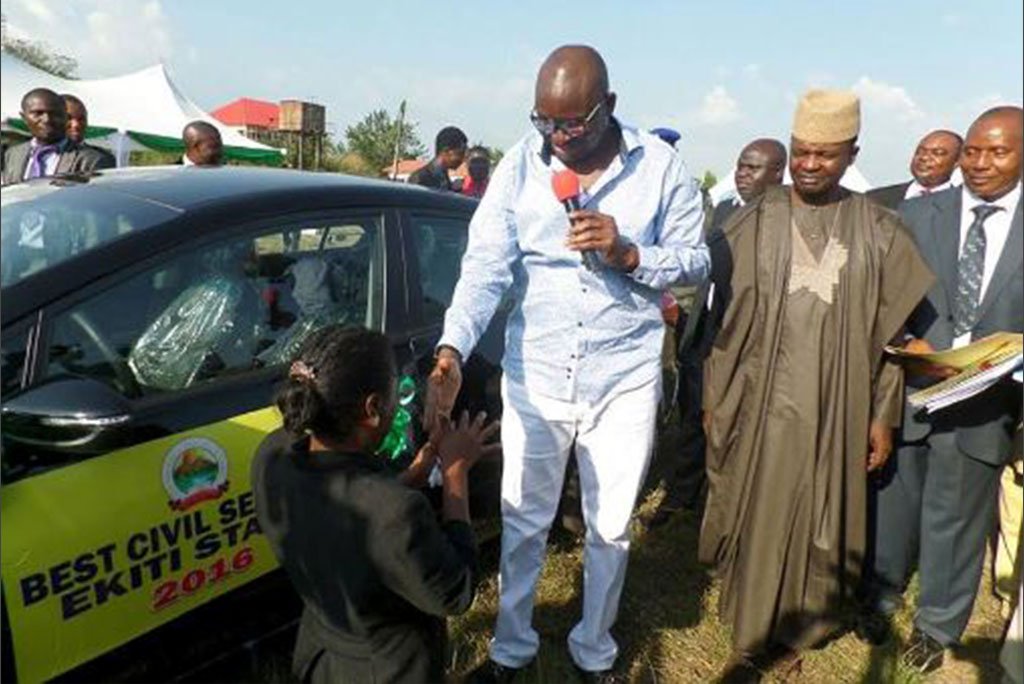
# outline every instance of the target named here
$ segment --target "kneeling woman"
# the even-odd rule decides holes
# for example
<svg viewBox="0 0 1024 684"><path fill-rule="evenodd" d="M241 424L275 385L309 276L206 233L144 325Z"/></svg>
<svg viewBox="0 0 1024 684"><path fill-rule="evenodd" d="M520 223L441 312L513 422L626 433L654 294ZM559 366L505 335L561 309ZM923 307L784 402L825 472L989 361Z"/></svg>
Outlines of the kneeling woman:
<svg viewBox="0 0 1024 684"><path fill-rule="evenodd" d="M333 326L314 333L303 345L276 400L284 420L284 428L269 435L259 448L251 470L258 520L276 555L305 604L293 661L294 672L305 682L435 682L443 680L445 629L443 616L461 613L469 607L475 594L476 547L469 523L467 474L481 454L499 448L483 444L496 432L496 423L485 427L483 414L471 423L465 414L458 426L449 426L434 446L423 447L410 467L396 477L374 452L387 432L398 405L395 363L386 337L361 329ZM443 524L439 524L427 499L412 487L422 484L439 459L443 480Z"/></svg>

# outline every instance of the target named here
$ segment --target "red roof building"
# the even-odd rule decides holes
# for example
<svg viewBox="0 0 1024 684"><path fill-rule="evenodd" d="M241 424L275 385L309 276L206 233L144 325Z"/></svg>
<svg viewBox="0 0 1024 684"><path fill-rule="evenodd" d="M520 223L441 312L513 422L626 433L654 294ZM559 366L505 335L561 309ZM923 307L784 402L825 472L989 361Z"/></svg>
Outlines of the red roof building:
<svg viewBox="0 0 1024 684"><path fill-rule="evenodd" d="M277 130L279 117L279 104L248 98L240 98L212 111L212 116L225 125L247 129L264 129Z"/></svg>

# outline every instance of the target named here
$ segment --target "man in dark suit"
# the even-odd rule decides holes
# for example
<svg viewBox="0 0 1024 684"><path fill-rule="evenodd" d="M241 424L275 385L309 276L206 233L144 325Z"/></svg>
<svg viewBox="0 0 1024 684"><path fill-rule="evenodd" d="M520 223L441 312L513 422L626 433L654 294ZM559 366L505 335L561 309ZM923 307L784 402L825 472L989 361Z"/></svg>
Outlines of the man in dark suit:
<svg viewBox="0 0 1024 684"><path fill-rule="evenodd" d="M870 595L875 614L863 620L858 631L863 638L880 643L888 637L888 616L899 608L909 575L916 563L920 574L920 591L913 635L903 658L905 665L923 673L939 668L944 660L944 649L957 643L970 617L982 570L987 536L993 526L1001 468L1013 456L1013 433L1021 418L1020 388L1006 378L980 395L928 416L906 407L901 445L877 492L876 549ZM981 114L968 131L960 164L966 185L905 202L899 211L938 280L907 323L908 330L922 350L955 348L998 331L1024 332L1024 276L1021 269L1024 238L1021 203L1022 109L1015 107L998 107Z"/></svg>
<svg viewBox="0 0 1024 684"><path fill-rule="evenodd" d="M726 221L739 207L764 193L766 187L782 184L787 157L785 145L775 139L757 139L745 146L737 159L734 177L738 198L723 200L714 210L707 227L708 241L712 264L711 277L697 289L689 315L680 317L678 324L677 364L679 368L678 401L680 409L682 454L676 456L674 467L668 468L663 483L666 492L662 502L648 523L648 528L656 528L668 522L675 513L683 509L697 509L706 482L705 465L705 437L701 423L703 362L709 352L723 314L722 303L726 299L709 294L714 286L720 295L731 279L727 255L723 255L724 241L709 239L719 233Z"/></svg>
<svg viewBox="0 0 1024 684"><path fill-rule="evenodd" d="M910 171L914 179L893 185L876 188L866 193L868 197L895 211L904 200L944 190L951 186L951 177L958 161L963 141L959 134L946 130L937 130L929 133L921 139L911 160Z"/></svg>
<svg viewBox="0 0 1024 684"><path fill-rule="evenodd" d="M11 147L5 152L1 184L6 185L34 178L66 174L81 173L112 166L111 161L93 149L84 147L68 139L66 132L67 115L65 101L56 93L43 87L31 91L24 96L21 103L21 115L33 137L30 141Z"/></svg>
<svg viewBox="0 0 1024 684"><path fill-rule="evenodd" d="M459 128L452 126L444 127L437 135L435 142L435 156L428 164L411 174L408 179L409 183L440 190L452 191L453 187L448 173L461 165L465 157L468 140L466 136Z"/></svg>
<svg viewBox="0 0 1024 684"><path fill-rule="evenodd" d="M108 151L85 142L88 126L88 111L83 101L73 94L63 94L62 97L65 102L67 114L66 132L68 139L77 144L95 151L103 157L103 168L111 168L117 165L113 155Z"/></svg>
<svg viewBox="0 0 1024 684"><path fill-rule="evenodd" d="M211 123L201 120L196 120L187 124L182 131L182 139L185 149L185 153L182 158L182 164L186 166L202 166L206 167L221 166L223 162L223 143L219 130Z"/></svg>

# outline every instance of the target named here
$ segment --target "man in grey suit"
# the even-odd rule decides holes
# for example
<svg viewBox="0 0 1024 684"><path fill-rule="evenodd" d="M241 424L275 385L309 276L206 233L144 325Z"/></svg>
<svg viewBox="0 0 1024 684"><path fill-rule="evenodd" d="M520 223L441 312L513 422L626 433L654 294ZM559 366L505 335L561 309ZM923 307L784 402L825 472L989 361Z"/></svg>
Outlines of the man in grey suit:
<svg viewBox="0 0 1024 684"><path fill-rule="evenodd" d="M915 563L920 570L920 592L912 636L902 662L923 674L941 667L945 648L957 644L968 622L979 585L987 541L994 519L1001 468L1013 455L1012 437L1021 415L1020 388L1006 379L981 394L929 416L906 407L901 446L877 492L876 549L870 595L875 613L862 621L857 633L875 643L887 639L888 622L884 617L896 611ZM969 129L960 160L965 186L904 202L899 211L938 280L908 322L908 330L923 350L958 347L998 331L1024 332L1024 277L1021 272L1024 243L1021 202L1022 110L1016 107L997 107L982 114Z"/></svg>
<svg viewBox="0 0 1024 684"><path fill-rule="evenodd" d="M3 162L2 184L6 185L35 178L66 174L81 173L113 166L112 157L102 155L94 149L82 146L70 140L66 135L67 114L65 102L56 92L43 88L37 88L26 94L21 101L21 115L32 136L31 140L5 150Z"/></svg>
<svg viewBox="0 0 1024 684"><path fill-rule="evenodd" d="M963 141L959 134L946 130L935 130L924 136L918 144L910 163L911 180L896 184L872 189L866 193L868 197L888 208L898 210L899 206L904 200L938 192L951 187L953 172L958 162Z"/></svg>

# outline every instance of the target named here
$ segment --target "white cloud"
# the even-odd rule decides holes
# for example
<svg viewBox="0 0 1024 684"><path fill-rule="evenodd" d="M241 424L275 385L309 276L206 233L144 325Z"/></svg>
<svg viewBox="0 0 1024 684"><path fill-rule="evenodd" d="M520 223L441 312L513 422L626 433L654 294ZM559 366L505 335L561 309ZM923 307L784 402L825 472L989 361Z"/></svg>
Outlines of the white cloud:
<svg viewBox="0 0 1024 684"><path fill-rule="evenodd" d="M852 90L860 96L864 107L892 115L903 121L912 121L924 118L924 113L904 88L879 81L874 80L867 76L861 76L859 80L853 84Z"/></svg>
<svg viewBox="0 0 1024 684"><path fill-rule="evenodd" d="M56 18L47 3L42 0L21 0L20 5L29 13L41 22L50 23Z"/></svg>
<svg viewBox="0 0 1024 684"><path fill-rule="evenodd" d="M976 116L989 109L996 106L1010 104L1010 100L999 93L990 93L979 97L972 99L961 105L961 109L969 115Z"/></svg>
<svg viewBox="0 0 1024 684"><path fill-rule="evenodd" d="M138 69L168 59L176 46L183 47L189 56L189 48L174 40L160 0L81 0L73 3L60 0L19 0L13 3L5 3L4 11L12 34L43 42L55 51L73 57L78 63L78 76L85 78L111 76Z"/></svg>
<svg viewBox="0 0 1024 684"><path fill-rule="evenodd" d="M731 96L723 85L717 85L703 97L701 106L697 114L697 119L700 123L712 126L721 125L733 122L740 118L740 109L737 100Z"/></svg>
<svg viewBox="0 0 1024 684"><path fill-rule="evenodd" d="M760 64L756 63L749 63L743 67L743 72L745 76L753 80L758 80L762 78L762 68Z"/></svg>

